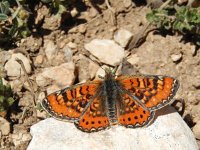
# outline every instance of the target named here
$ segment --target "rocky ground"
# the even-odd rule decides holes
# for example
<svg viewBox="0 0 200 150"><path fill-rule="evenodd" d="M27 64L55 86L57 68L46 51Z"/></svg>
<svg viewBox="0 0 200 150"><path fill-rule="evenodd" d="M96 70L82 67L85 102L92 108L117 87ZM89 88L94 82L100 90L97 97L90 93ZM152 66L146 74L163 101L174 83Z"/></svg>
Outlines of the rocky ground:
<svg viewBox="0 0 200 150"><path fill-rule="evenodd" d="M74 17L63 29L59 28L61 24L55 16L48 18L48 12L46 6L39 7L37 19L45 18L42 27L42 32L24 39L17 43L17 48L12 48L7 51L1 51L0 56L1 66L5 71L4 84L10 84L16 96L16 102L7 119L0 118L0 147L7 150L14 149L21 150L25 149L31 140L31 136L29 131L31 126L41 120L47 117L46 113L42 110L39 104L46 94L74 84L94 79L99 74L103 74L100 65L109 66L114 66L121 64L118 73L125 74L137 74L168 75L177 78L180 82L180 87L175 99L185 101L185 109L183 118L194 133L198 143L200 144L200 77L200 51L191 43L184 42L181 35L160 34L158 31L153 31L148 34L145 41L139 46L129 49L131 40L137 39L147 23L144 15L151 9L143 5L137 5L129 0L118 0L112 3L112 9L108 9L105 3L98 4L98 9L89 3L79 10L74 9L70 11ZM27 83L27 77L20 65L15 58L21 59L23 63L31 83ZM37 103L34 107L34 99ZM114 8L115 14L112 11Z"/></svg>

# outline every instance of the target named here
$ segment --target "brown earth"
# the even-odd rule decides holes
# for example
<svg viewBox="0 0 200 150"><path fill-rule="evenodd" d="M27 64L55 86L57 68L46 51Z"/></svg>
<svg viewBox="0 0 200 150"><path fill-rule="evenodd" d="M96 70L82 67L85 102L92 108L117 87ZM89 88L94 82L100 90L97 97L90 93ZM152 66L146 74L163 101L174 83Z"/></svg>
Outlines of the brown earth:
<svg viewBox="0 0 200 150"><path fill-rule="evenodd" d="M78 9L78 15L72 19L68 18L61 26L59 18L54 16L48 17L49 15L46 7L44 6L38 9L37 21L39 22L41 17L45 17L44 22L42 25L40 33L22 40L18 43L19 47L9 50L11 51L24 53L30 59L33 70L29 77L34 86L34 92L38 103L41 98L41 92L46 90L46 87L39 87L35 81L36 75L44 68L60 65L65 62L61 56L55 61L51 61L47 60L44 50L45 44L44 40L52 40L58 49L62 49L65 45L70 44L73 54L72 58L76 66L77 70L75 84L80 81L89 79L90 72L84 71L80 69L87 65L88 61L82 54L87 53L84 48L84 44L89 42L93 39L113 39L113 36L116 30L123 28L128 30L134 34L134 38L137 38L140 34L147 22L144 15L151 9L143 5L128 4L129 1L117 0L111 3L112 8L116 11L115 16L104 2L94 5L89 2L84 6ZM157 31L152 31L147 36L145 41L138 47L131 49L133 53L126 58L129 63L125 63L123 72L127 72L127 68L131 69L132 73L168 75L177 78L180 82L181 85L175 99L179 100L184 99L186 106L183 116L184 119L191 129L192 129L199 119L200 111L200 82L199 84L200 76L200 51L191 43L185 43L182 39L182 35L174 35L166 34L164 35ZM13 89L17 96L17 102L15 106L12 110L8 118L11 123L11 130L8 136L3 136L2 134L0 141L2 149L16 149L18 150L25 149L30 141L29 135L30 127L34 124L46 117L45 112L40 109L40 107L34 107L33 102L33 97L27 84L22 84L22 88L20 90L13 88ZM16 139L20 139L24 136L28 138L17 145ZM23 76L14 80L19 80L23 83L27 80ZM179 60L173 60L173 55L180 55ZM5 78L9 81L12 79Z"/></svg>

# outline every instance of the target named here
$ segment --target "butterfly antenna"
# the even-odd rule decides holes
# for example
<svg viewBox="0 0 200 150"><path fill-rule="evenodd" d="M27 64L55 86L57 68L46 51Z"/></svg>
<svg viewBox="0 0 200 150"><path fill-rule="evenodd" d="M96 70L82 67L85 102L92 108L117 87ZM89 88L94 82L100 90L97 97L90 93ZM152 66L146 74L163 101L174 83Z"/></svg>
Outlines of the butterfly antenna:
<svg viewBox="0 0 200 150"><path fill-rule="evenodd" d="M120 64L116 66L115 66L112 72L113 72L114 75L116 75L116 73L120 65Z"/></svg>
<svg viewBox="0 0 200 150"><path fill-rule="evenodd" d="M90 55L89 53L84 53L86 52L82 53L82 54L93 62L99 66L104 70L106 69L102 68L102 63L97 61L98 60L93 60ZM92 54L92 56L93 56L93 55ZM96 57L95 56L95 58L96 58Z"/></svg>

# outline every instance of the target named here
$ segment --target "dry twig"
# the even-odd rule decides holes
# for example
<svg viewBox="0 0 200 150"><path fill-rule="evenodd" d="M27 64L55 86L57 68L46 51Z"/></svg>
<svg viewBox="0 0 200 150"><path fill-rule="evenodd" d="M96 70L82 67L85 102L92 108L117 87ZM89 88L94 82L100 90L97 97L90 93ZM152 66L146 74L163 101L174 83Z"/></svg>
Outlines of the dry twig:
<svg viewBox="0 0 200 150"><path fill-rule="evenodd" d="M31 83L27 73L24 65L22 61L23 60L21 60L17 58L16 57L16 61L20 64L23 71L25 75L27 81L31 90L30 89L31 94L33 97L33 102L34 106L36 106L35 93L34 92L32 83Z"/></svg>

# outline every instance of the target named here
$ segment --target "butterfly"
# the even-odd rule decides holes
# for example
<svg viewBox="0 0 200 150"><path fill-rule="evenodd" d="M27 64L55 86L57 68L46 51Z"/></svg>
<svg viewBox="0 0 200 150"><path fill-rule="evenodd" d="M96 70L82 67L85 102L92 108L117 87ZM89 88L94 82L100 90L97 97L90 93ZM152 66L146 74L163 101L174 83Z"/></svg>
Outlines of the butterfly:
<svg viewBox="0 0 200 150"><path fill-rule="evenodd" d="M131 76L127 75L127 76L124 75L116 77L115 73L110 69L106 69L105 72L106 72L105 77L101 80L96 80L87 82L82 84L78 84L61 90L53 93L49 95L42 101L42 105L45 110L56 119L64 120L68 121L72 121L79 130L86 132L96 132L104 129L109 128L113 125L120 125L129 128L134 128L146 126L152 121L154 117L155 111L171 103L173 98L177 91L179 86L179 82L175 79L167 76L147 75Z"/></svg>

